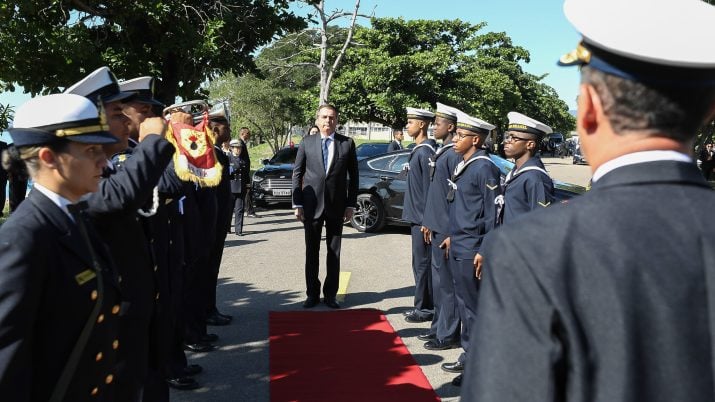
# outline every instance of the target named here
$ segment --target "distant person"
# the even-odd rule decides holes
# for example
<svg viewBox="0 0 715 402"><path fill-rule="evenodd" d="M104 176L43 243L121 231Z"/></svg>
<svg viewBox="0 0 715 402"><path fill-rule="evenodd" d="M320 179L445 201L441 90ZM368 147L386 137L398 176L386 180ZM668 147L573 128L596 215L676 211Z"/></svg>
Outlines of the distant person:
<svg viewBox="0 0 715 402"><path fill-rule="evenodd" d="M393 141L388 145L387 152L392 152L403 149L403 147L401 143L403 139L403 132L400 130L395 130L393 133Z"/></svg>
<svg viewBox="0 0 715 402"><path fill-rule="evenodd" d="M715 117L715 55L709 42L715 33L715 7L700 1L666 0L654 2L647 0L565 0L565 16L583 36L576 50L561 58L561 64L581 67L576 125L582 148L594 176L591 190L565 203L528 214L490 234L484 245L484 268L479 300L479 314L465 373L461 402L530 401L597 402L655 401L715 401L714 383L715 215L700 211L712 211L715 194L690 158L692 143L698 131Z"/></svg>
<svg viewBox="0 0 715 402"><path fill-rule="evenodd" d="M305 274L307 290L307 297L303 304L303 308L311 308L318 304L321 288L319 277L319 265L321 234L324 225L326 229L327 261L327 273L323 287L324 303L331 308L341 308L336 299L339 284L340 258L343 223L351 218L356 204L358 184L358 172L355 145L352 139L335 132L338 121L338 110L332 105L327 104L320 106L316 114L316 125L320 127L320 136L308 136L301 142L296 157L292 179L293 195L292 200L295 216L304 226L306 251L305 262Z"/></svg>
<svg viewBox="0 0 715 402"><path fill-rule="evenodd" d="M8 145L6 142L0 141L0 217L4 216L4 209L6 202L6 192L7 186L8 174L7 170L3 167L2 158L3 153L8 149Z"/></svg>
<svg viewBox="0 0 715 402"><path fill-rule="evenodd" d="M309 129L308 134L308 135L312 135L319 134L320 132L319 127L315 125L314 125Z"/></svg>
<svg viewBox="0 0 715 402"><path fill-rule="evenodd" d="M250 156L248 150L248 142L250 141L251 133L249 127L241 127L239 133L239 140L241 148L241 156L250 172L251 165ZM246 188L244 192L244 197L247 216L255 218L260 217L255 212L254 204L252 198L251 180L244 184Z"/></svg>
<svg viewBox="0 0 715 402"><path fill-rule="evenodd" d="M710 180L713 175L713 170L715 167L715 159L714 155L715 151L712 143L707 143L700 152L698 158L701 162L701 170L706 180Z"/></svg>
<svg viewBox="0 0 715 402"><path fill-rule="evenodd" d="M28 173L24 165L20 165L15 169L8 171L9 192L8 196L9 202L9 209L11 213L15 211L23 201L25 198L27 193L29 178Z"/></svg>
<svg viewBox="0 0 715 402"><path fill-rule="evenodd" d="M235 234L239 236L243 236L243 226L244 204L246 188L245 183L249 181L249 170L245 161L241 156L242 148L238 140L231 140L230 143L231 154L229 155L230 163L231 191L233 196L234 226Z"/></svg>

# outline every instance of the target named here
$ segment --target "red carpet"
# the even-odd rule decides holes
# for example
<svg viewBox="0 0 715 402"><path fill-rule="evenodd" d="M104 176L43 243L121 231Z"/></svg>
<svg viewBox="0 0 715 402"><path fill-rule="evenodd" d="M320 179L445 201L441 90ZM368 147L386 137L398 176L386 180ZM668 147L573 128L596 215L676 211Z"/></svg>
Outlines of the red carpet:
<svg viewBox="0 0 715 402"><path fill-rule="evenodd" d="M376 310L344 310L331 312L271 312L269 316L270 324L270 384L271 402L347 402L351 401L370 402L434 402L440 400L403 343L382 313Z"/></svg>

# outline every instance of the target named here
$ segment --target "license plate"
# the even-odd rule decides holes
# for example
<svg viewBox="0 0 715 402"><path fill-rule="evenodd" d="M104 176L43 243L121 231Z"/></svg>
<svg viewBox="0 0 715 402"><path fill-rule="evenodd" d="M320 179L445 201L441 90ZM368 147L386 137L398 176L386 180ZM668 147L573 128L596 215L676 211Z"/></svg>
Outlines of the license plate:
<svg viewBox="0 0 715 402"><path fill-rule="evenodd" d="M290 196L291 194L291 190L289 189L274 189L273 191L273 195L278 196Z"/></svg>

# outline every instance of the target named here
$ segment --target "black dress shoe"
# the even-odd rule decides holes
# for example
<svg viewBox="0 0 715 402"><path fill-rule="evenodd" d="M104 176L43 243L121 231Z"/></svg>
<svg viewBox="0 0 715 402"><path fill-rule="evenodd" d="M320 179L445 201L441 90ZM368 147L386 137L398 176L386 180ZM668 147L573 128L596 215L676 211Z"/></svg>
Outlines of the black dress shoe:
<svg viewBox="0 0 715 402"><path fill-rule="evenodd" d="M216 326L222 326L229 325L230 321L231 320L227 319L221 317L217 315L213 315L215 316L210 316L206 319L206 323L207 325Z"/></svg>
<svg viewBox="0 0 715 402"><path fill-rule="evenodd" d="M256 214L254 213L256 212L252 212L247 214L248 217L256 218L260 217Z"/></svg>
<svg viewBox="0 0 715 402"><path fill-rule="evenodd" d="M463 362L456 361L458 362L450 363L444 363L440 366L444 371L452 373L461 373L463 372L465 367Z"/></svg>
<svg viewBox="0 0 715 402"><path fill-rule="evenodd" d="M330 308L337 309L341 308L340 307L340 306L335 299L324 299L324 304Z"/></svg>
<svg viewBox="0 0 715 402"><path fill-rule="evenodd" d="M405 321L412 323L416 323L427 322L432 321L432 315L422 316L421 316L416 312L413 311L412 314L405 315Z"/></svg>
<svg viewBox="0 0 715 402"><path fill-rule="evenodd" d="M200 339L201 342L204 343L212 343L218 341L219 337L217 334L204 334Z"/></svg>
<svg viewBox="0 0 715 402"><path fill-rule="evenodd" d="M311 308L316 306L319 302L319 298L315 297L308 297L303 303L303 308Z"/></svg>
<svg viewBox="0 0 715 402"><path fill-rule="evenodd" d="M423 341L429 341L437 338L435 334L425 333L424 333L417 336L417 339Z"/></svg>
<svg viewBox="0 0 715 402"><path fill-rule="evenodd" d="M446 350L458 347L458 343L449 341L441 341L434 339L427 342L423 345L425 349L430 350Z"/></svg>
<svg viewBox="0 0 715 402"><path fill-rule="evenodd" d="M213 312L209 314L209 317L217 317L220 319L229 320L229 321L233 319L233 318L231 315L225 314L222 313L217 310L214 310Z"/></svg>
<svg viewBox="0 0 715 402"><path fill-rule="evenodd" d="M463 375L461 374L459 375L453 379L451 383L455 386L461 386L463 378Z"/></svg>
<svg viewBox="0 0 715 402"><path fill-rule="evenodd" d="M199 388L199 384L192 378L186 377L178 377L176 378L170 378L166 380L167 384L172 388L182 390L190 390Z"/></svg>
<svg viewBox="0 0 715 402"><path fill-rule="evenodd" d="M185 344L184 347L185 350L197 353L199 353L211 351L215 349L215 346L205 343L196 343L192 344Z"/></svg>
<svg viewBox="0 0 715 402"><path fill-rule="evenodd" d="M203 370L202 366L201 366L197 364L190 364L183 368L182 371L184 377L188 377L196 375L202 372Z"/></svg>
<svg viewBox="0 0 715 402"><path fill-rule="evenodd" d="M402 313L403 316L406 316L414 313L415 311L414 309L410 309L408 310L407 310L403 312Z"/></svg>

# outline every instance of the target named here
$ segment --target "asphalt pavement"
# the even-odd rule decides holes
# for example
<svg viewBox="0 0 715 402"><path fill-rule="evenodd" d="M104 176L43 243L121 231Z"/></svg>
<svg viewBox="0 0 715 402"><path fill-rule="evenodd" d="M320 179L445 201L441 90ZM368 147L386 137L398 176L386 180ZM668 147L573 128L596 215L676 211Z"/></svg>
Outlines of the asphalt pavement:
<svg viewBox="0 0 715 402"><path fill-rule="evenodd" d="M189 362L201 364L205 371L195 377L202 387L192 391L172 391L171 400L181 402L207 401L216 402L266 402L270 400L269 389L268 311L303 311L302 302L305 297L304 271L304 246L302 225L294 219L291 209L278 208L259 211L260 218L245 218L244 236L228 235L225 246L217 293L219 310L235 317L231 325L220 327L209 327L210 331L219 335L218 349L208 353L189 353ZM403 227L388 227L380 234L363 234L346 225L343 237L341 271L350 275L342 305L344 309L373 308L383 311L391 324L410 351L437 393L445 401L458 401L459 388L450 384L454 376L439 369L442 363L456 361L461 349L434 352L426 350L416 337L428 328L429 323L411 324L404 321L402 313L411 307L414 282L411 269L409 228ZM570 158L544 158L545 166L554 178L580 185L586 185L591 174L587 166L573 166ZM325 245L321 249L321 282L324 277ZM330 310L321 304L313 310Z"/></svg>

